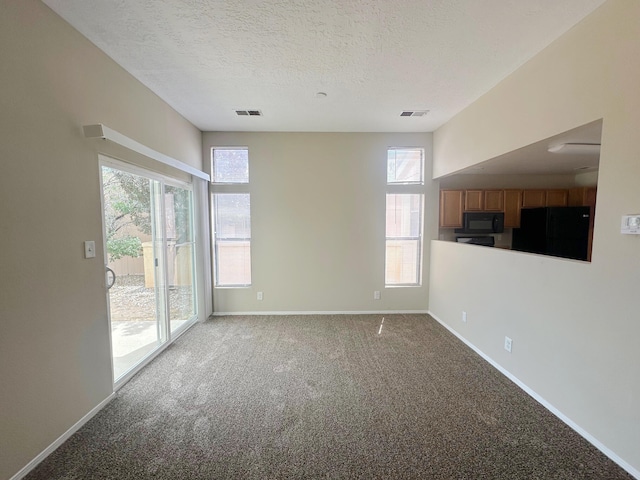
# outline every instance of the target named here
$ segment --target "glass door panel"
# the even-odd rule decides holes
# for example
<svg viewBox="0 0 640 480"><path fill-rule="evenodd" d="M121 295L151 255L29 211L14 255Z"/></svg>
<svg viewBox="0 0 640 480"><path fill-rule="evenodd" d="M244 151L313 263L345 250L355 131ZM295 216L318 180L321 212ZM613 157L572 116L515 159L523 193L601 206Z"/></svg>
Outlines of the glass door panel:
<svg viewBox="0 0 640 480"><path fill-rule="evenodd" d="M196 317L195 263L194 261L195 249L193 219L193 196L190 190L178 186L166 185L164 197L165 203L165 227L167 243L167 268L170 329L172 333Z"/></svg>
<svg viewBox="0 0 640 480"><path fill-rule="evenodd" d="M166 323L166 311L163 238L162 234L162 186L159 181L102 164L103 212L106 239L107 267L115 276L115 281L108 291L114 374L115 382L167 340Z"/></svg>

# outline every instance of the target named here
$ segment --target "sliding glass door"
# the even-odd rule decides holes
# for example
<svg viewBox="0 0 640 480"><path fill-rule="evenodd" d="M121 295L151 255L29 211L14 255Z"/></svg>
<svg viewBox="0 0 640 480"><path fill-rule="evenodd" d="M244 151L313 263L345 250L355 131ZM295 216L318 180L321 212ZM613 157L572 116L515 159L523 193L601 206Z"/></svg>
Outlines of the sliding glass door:
<svg viewBox="0 0 640 480"><path fill-rule="evenodd" d="M190 187L119 162L103 159L101 163L107 280L114 380L115 384L149 358L178 331L197 319L194 256L193 195Z"/></svg>
<svg viewBox="0 0 640 480"><path fill-rule="evenodd" d="M195 247L193 221L193 194L191 190L178 186L166 185L164 194L165 202L165 226L167 245L168 286L169 314L170 332L174 333L196 316L195 275L195 263L194 259Z"/></svg>

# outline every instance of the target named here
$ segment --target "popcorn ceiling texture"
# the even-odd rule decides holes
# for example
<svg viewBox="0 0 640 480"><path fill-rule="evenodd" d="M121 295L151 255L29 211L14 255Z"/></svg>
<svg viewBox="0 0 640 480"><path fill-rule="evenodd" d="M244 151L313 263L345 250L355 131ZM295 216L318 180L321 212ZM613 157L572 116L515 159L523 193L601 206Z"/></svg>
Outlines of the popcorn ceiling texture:
<svg viewBox="0 0 640 480"><path fill-rule="evenodd" d="M605 0L537 0L533 2L518 0L323 0L270 0L264 1L204 0L43 0L47 4L116 61L203 131L433 131L599 6ZM235 118L235 109L263 109L264 118ZM428 109L430 114L420 118L399 118L401 110ZM327 99L315 98L318 91L328 92Z"/></svg>

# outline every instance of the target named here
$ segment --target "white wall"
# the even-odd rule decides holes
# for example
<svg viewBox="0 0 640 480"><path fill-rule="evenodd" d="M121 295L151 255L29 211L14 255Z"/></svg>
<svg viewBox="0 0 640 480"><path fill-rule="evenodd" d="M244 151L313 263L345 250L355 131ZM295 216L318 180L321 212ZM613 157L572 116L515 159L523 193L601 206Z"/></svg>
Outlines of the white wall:
<svg viewBox="0 0 640 480"><path fill-rule="evenodd" d="M252 288L214 289L214 308L216 312L356 311L427 310L429 241L437 235L436 209L438 194L437 182L428 181L424 188L426 199L424 280L422 286L413 288L384 288L386 158L387 148L395 146L425 147L427 173L431 170L431 134L323 133L242 133L221 132L203 134L204 156L209 159L211 146L247 146L249 150L252 227ZM382 292L381 300L373 300L374 289ZM264 301L256 301L257 291L264 292Z"/></svg>
<svg viewBox="0 0 640 480"><path fill-rule="evenodd" d="M81 127L86 124L103 123L141 143L201 169L201 133L40 2L35 0L8 0L0 4L0 279L0 479L10 478L97 405L112 393L98 172L98 150L118 156L129 154L103 141L84 139ZM83 240L96 240L97 259L83 259Z"/></svg>
<svg viewBox="0 0 640 480"><path fill-rule="evenodd" d="M640 128L640 25L640 3L635 0L611 0L440 129L434 133L434 177L448 174L602 117L603 127L592 263L586 263L435 241L432 248L429 308L431 312L558 409L628 469L640 476L640 350L638 346L640 331L637 298L640 281L640 237L620 235L620 215L640 211L640 144L637 139ZM502 348L505 334L513 338L513 353L509 356ZM468 324L460 322L461 310L468 311Z"/></svg>

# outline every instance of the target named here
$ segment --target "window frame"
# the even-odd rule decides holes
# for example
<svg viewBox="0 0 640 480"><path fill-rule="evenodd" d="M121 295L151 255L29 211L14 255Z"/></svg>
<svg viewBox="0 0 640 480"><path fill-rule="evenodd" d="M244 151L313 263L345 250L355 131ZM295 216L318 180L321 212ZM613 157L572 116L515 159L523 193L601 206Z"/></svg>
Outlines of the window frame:
<svg viewBox="0 0 640 480"><path fill-rule="evenodd" d="M385 288L395 288L418 287L422 286L423 273L422 268L423 258L424 254L423 249L424 240L425 208L424 204L425 200L424 188L425 162L425 151L424 147L415 147L408 146L404 147L388 147L387 152L387 158L385 163L387 174L386 173L385 206L385 237L384 284ZM387 226L386 221L388 208L387 201L389 195L418 195L419 214L418 219L419 223L417 236L399 236L388 237L386 233ZM401 240L416 241L416 277L415 282L405 283L388 283L387 272L387 250L388 242L393 241L403 241ZM420 173L421 177L418 181L412 182L391 182L388 180L389 162L389 152L393 150L420 150Z"/></svg>
<svg viewBox="0 0 640 480"><path fill-rule="evenodd" d="M422 282L422 245L424 217L424 196L422 193L410 192L387 192L385 206L385 219L388 212L388 199L390 195L399 196L406 196L413 195L417 196L418 212L418 235L392 236L385 236L385 287L410 287L421 286ZM416 256L415 261L416 281L407 283L388 283L387 274L387 252L388 242L397 242L402 241L415 242L416 246ZM386 228L386 220L385 222L385 230Z"/></svg>
<svg viewBox="0 0 640 480"><path fill-rule="evenodd" d="M211 216L210 214L212 238L211 246L212 252L213 288L229 289L230 288L248 288L252 286L253 278L253 260L252 256L251 211L250 170L249 148L246 146L212 146L210 155L211 181L209 185ZM232 238L218 237L216 232L217 226L215 197L220 194L246 194L249 198L249 237L240 238L236 237ZM218 243L219 239L226 242L249 241L249 283L225 284L220 284L218 280L219 272L219 267L218 260L219 256ZM247 182L215 182L215 150L243 150L247 151L247 170Z"/></svg>
<svg viewBox="0 0 640 480"><path fill-rule="evenodd" d="M211 160L211 174L210 176L212 185L220 186L221 185L234 185L238 186L243 185L249 185L250 181L249 154L249 148L244 146L232 147L217 147L213 146L215 147L211 147L211 152L210 156ZM220 181L216 181L215 176L216 172L215 163L215 150L222 151L237 151L241 150L247 152L247 177L246 181L228 182Z"/></svg>
<svg viewBox="0 0 640 480"><path fill-rule="evenodd" d="M387 170L387 176L386 183L387 187L392 186L424 185L424 181L425 171L424 167L425 159L425 152L424 148L420 147L389 147L387 150L387 160L386 164ZM392 151L411 151L420 150L420 179L416 181L389 181L388 177L389 167L389 153Z"/></svg>

